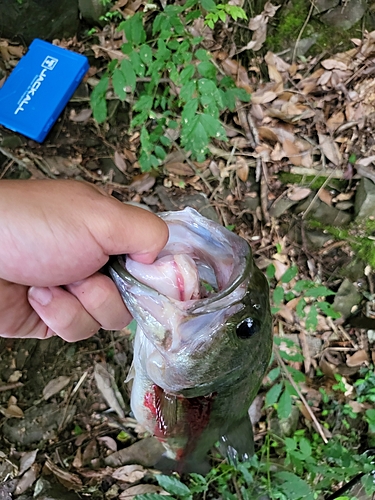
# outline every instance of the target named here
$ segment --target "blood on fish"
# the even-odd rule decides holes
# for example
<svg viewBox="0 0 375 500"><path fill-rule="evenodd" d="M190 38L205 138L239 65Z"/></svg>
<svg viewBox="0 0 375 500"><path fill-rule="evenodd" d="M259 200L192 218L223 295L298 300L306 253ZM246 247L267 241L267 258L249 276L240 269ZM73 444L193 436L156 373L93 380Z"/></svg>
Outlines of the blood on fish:
<svg viewBox="0 0 375 500"><path fill-rule="evenodd" d="M151 414L155 417L156 417L157 413L155 405L155 396L154 394L150 392L146 392L144 396L144 406L150 410Z"/></svg>
<svg viewBox="0 0 375 500"><path fill-rule="evenodd" d="M217 393L214 393L207 396L202 396L191 398L187 398L166 393L161 387L153 384L156 415L156 424L154 434L159 440L163 441L165 437L184 435L188 437L186 446L176 451L176 459L180 460L187 457L196 447L197 441L210 422L212 406ZM169 404L175 405L175 412L171 416Z"/></svg>

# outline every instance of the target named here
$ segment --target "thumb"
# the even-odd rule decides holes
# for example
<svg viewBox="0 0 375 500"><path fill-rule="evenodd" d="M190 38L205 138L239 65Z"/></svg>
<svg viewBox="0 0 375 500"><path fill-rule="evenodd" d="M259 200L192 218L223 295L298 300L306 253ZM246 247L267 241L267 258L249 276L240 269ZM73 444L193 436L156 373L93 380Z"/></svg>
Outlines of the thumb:
<svg viewBox="0 0 375 500"><path fill-rule="evenodd" d="M96 205L95 212L100 214L100 217L93 220L92 215L88 220L87 224L91 232L104 251L107 255L126 254L130 254L133 259L143 263L152 263L158 254L166 244L168 239L168 228L164 221L150 211L131 205L124 204L113 198L103 197L101 211Z"/></svg>

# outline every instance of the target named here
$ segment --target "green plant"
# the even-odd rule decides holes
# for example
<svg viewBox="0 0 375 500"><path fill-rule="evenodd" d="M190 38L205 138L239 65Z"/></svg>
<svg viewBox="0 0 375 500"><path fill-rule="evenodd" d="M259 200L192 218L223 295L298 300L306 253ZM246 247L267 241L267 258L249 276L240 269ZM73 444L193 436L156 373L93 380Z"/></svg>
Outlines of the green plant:
<svg viewBox="0 0 375 500"><path fill-rule="evenodd" d="M225 4L221 4L215 5L213 1L212 11L206 15L205 19L205 23L212 29L214 28L215 24L219 21L226 22L228 16L234 20L241 19L247 19L247 16L244 10L240 7L233 5Z"/></svg>
<svg viewBox="0 0 375 500"><path fill-rule="evenodd" d="M127 41L121 48L124 55L124 59L111 61L105 73L91 94L91 104L94 116L98 123L105 122L107 115L106 94L111 85L116 96L123 102L133 93L131 129L140 128L140 139L141 151L139 160L143 172L159 166L165 158L173 140L197 161L203 161L208 151L208 144L213 139L226 140L225 130L220 120L221 113L228 109L234 111L237 99L247 102L251 98L246 91L237 87L231 78L219 76L215 63L208 52L200 46L202 39L192 36L188 30L188 24L203 14L197 0L188 0L184 6L168 5L154 19L150 32L144 29L144 13L138 13L121 23L118 29L124 31ZM217 8L212 0L204 0L201 6L206 10L212 10Z"/></svg>
<svg viewBox="0 0 375 500"><path fill-rule="evenodd" d="M296 313L298 317L305 320L305 326L307 330L316 330L318 319L318 313L336 319L340 317L340 314L334 310L331 304L325 300L326 297L335 295L335 292L320 284L310 280L301 280L297 281L291 286L289 286L292 281L297 276L298 272L297 266L291 266L281 277L279 283L276 284L273 293L273 304L272 311L274 314L278 312L282 304L287 304L292 300L299 299L296 308ZM267 276L270 280L274 279L276 270L274 265L270 264L267 268L266 272Z"/></svg>

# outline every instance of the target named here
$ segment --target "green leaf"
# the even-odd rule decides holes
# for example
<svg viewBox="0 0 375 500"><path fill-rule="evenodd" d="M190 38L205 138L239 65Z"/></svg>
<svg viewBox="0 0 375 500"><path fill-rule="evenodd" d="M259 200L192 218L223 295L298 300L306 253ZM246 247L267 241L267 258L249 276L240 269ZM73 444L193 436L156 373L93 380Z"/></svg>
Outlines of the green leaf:
<svg viewBox="0 0 375 500"><path fill-rule="evenodd" d="M306 377L305 374L298 370L290 366L286 366L287 369L291 375L293 379L297 384L299 383L303 383L306 381Z"/></svg>
<svg viewBox="0 0 375 500"><path fill-rule="evenodd" d="M141 77L144 77L145 73L145 66L140 57L139 53L134 50L129 55L132 66L136 74Z"/></svg>
<svg viewBox="0 0 375 500"><path fill-rule="evenodd" d="M201 122L209 136L221 140L226 140L226 135L224 127L221 124L219 120L210 115L206 114L202 114L200 118Z"/></svg>
<svg viewBox="0 0 375 500"><path fill-rule="evenodd" d="M274 265L275 264L271 264L267 266L266 270L266 274L267 278L271 279L274 278L276 270L276 269Z"/></svg>
<svg viewBox="0 0 375 500"><path fill-rule="evenodd" d="M276 383L267 393L265 399L265 406L268 407L274 405L278 400L280 395L283 388L283 384L281 383Z"/></svg>
<svg viewBox="0 0 375 500"><path fill-rule="evenodd" d="M267 376L273 383L279 376L280 374L280 367L277 367L273 369L267 374Z"/></svg>
<svg viewBox="0 0 375 500"><path fill-rule="evenodd" d="M133 498L135 498L135 500L165 500L166 495L162 495L153 493L148 493L146 494L137 495ZM171 498L170 496L169 498Z"/></svg>
<svg viewBox="0 0 375 500"><path fill-rule="evenodd" d="M283 302L284 296L284 290L282 287L278 286L274 289L273 296L273 301L275 305L279 305Z"/></svg>
<svg viewBox="0 0 375 500"><path fill-rule="evenodd" d="M306 438L302 437L299 443L299 446L302 453L307 457L307 456L311 456L312 452L311 444L310 443Z"/></svg>
<svg viewBox="0 0 375 500"><path fill-rule="evenodd" d="M139 54L141 59L146 66L150 65L153 59L152 50L150 46L146 44L145 44L140 47L140 49Z"/></svg>
<svg viewBox="0 0 375 500"><path fill-rule="evenodd" d="M190 492L189 488L178 479L175 476L159 475L156 478L159 485L170 494L175 495L186 496L190 496Z"/></svg>
<svg viewBox="0 0 375 500"><path fill-rule="evenodd" d="M124 58L121 62L121 70L123 74L125 79L126 85L132 88L130 89L134 92L136 84L136 76L132 65L130 61Z"/></svg>
<svg viewBox="0 0 375 500"><path fill-rule="evenodd" d="M332 291L326 287L322 285L311 288L305 292L305 297L314 297L314 298L330 296L331 295L335 295L335 292Z"/></svg>
<svg viewBox="0 0 375 500"><path fill-rule="evenodd" d="M303 318L305 316L305 312L304 310L307 304L305 300L303 298L299 300L296 307L296 314L301 318Z"/></svg>
<svg viewBox="0 0 375 500"><path fill-rule="evenodd" d="M128 42L132 44L137 46L146 41L146 33L143 27L142 17L142 13L137 13L120 24L119 29L125 30L126 37Z"/></svg>
<svg viewBox="0 0 375 500"><path fill-rule="evenodd" d="M123 101L126 97L126 93L125 89L126 85L126 80L124 75L121 69L120 68L116 68L113 73L112 78L112 82L114 90L118 97Z"/></svg>
<svg viewBox="0 0 375 500"><path fill-rule="evenodd" d="M275 477L281 482L280 487L283 491L288 499L289 500L314 500L314 496L308 484L303 480L296 475L290 472L285 471L275 472Z"/></svg>
<svg viewBox="0 0 375 500"><path fill-rule="evenodd" d="M216 9L216 3L212 0L200 0L200 3L204 9L208 11L212 11Z"/></svg>
<svg viewBox="0 0 375 500"><path fill-rule="evenodd" d="M195 53L196 58L201 61L208 61L211 59L210 55L208 51L204 49L198 49Z"/></svg>
<svg viewBox="0 0 375 500"><path fill-rule="evenodd" d="M94 88L90 97L90 102L93 113L94 119L99 123L103 123L107 117L107 113L106 92L108 88L109 82L109 77L103 77L99 82L97 86Z"/></svg>
<svg viewBox="0 0 375 500"><path fill-rule="evenodd" d="M318 312L317 308L315 304L312 304L308 313L307 313L305 325L307 330L312 330L310 331L316 330L318 322L317 316Z"/></svg>
<svg viewBox="0 0 375 500"><path fill-rule="evenodd" d="M180 80L182 85L184 85L191 81L192 77L193 78L195 71L195 66L193 65L188 65L181 71L180 76Z"/></svg>
<svg viewBox="0 0 375 500"><path fill-rule="evenodd" d="M284 283L288 283L298 274L298 270L297 266L291 266L281 277L281 282Z"/></svg>
<svg viewBox="0 0 375 500"><path fill-rule="evenodd" d="M216 77L216 69L214 65L210 62L208 61L204 61L200 63L199 63L197 67L198 71L203 77L212 79Z"/></svg>
<svg viewBox="0 0 375 500"><path fill-rule="evenodd" d="M196 80L192 80L187 83L181 87L180 93L180 97L183 101L187 102L191 100L196 93Z"/></svg>
<svg viewBox="0 0 375 500"><path fill-rule="evenodd" d="M277 409L277 413L279 418L281 419L285 419L289 417L291 413L292 407L292 400L290 395L288 391L284 390L279 399Z"/></svg>
<svg viewBox="0 0 375 500"><path fill-rule="evenodd" d="M341 317L341 313L337 312L333 307L332 305L324 301L325 302L317 302L316 305L325 315L334 319L337 319Z"/></svg>
<svg viewBox="0 0 375 500"><path fill-rule="evenodd" d="M155 146L154 153L155 151L155 154L159 159L164 160L166 156L166 154L165 149L160 146Z"/></svg>

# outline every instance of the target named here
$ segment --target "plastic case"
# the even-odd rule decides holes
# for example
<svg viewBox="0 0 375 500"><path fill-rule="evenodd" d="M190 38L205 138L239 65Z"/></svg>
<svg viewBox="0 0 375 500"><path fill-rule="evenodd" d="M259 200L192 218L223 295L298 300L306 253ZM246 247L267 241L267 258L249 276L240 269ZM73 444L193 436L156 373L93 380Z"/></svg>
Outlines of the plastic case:
<svg viewBox="0 0 375 500"><path fill-rule="evenodd" d="M89 64L86 57L35 38L26 55L21 59L0 90L0 124L14 131L22 134L38 142L42 142L66 105L89 68Z"/></svg>

